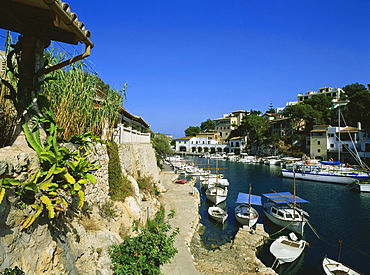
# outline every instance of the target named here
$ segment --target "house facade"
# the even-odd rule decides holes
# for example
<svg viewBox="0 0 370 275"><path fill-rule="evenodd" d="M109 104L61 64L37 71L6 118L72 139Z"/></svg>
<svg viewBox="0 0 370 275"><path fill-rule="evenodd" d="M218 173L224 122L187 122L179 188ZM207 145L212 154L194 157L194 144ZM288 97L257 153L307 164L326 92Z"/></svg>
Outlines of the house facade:
<svg viewBox="0 0 370 275"><path fill-rule="evenodd" d="M304 100L309 99L317 95L323 95L334 98L333 99L333 103L334 102L340 101L340 98L343 93L344 95L344 90L341 89L341 88L323 87L325 88L320 88L319 91L308 91L307 93L303 94L297 94L298 103L302 103Z"/></svg>
<svg viewBox="0 0 370 275"><path fill-rule="evenodd" d="M243 150L247 144L247 138L246 136L244 137L234 137L230 139L229 139L228 143L229 151L228 149L229 153L232 153L239 154L244 151Z"/></svg>
<svg viewBox="0 0 370 275"><path fill-rule="evenodd" d="M221 141L219 133L200 133L193 137L185 137L179 138L175 140L176 144L175 148L176 152L180 152L203 153L220 153L227 152L227 144Z"/></svg>
<svg viewBox="0 0 370 275"><path fill-rule="evenodd" d="M310 158L319 158L325 160L331 159L335 160L339 160L342 162L356 164L353 155L358 155L363 160L370 160L370 133L362 130L360 124L356 127L349 126L343 127L334 127L326 125L316 125L310 134Z"/></svg>
<svg viewBox="0 0 370 275"><path fill-rule="evenodd" d="M215 123L215 131L219 132L220 134L220 139L222 140L226 140L230 134L232 130L234 130L240 125L242 120L248 113L247 111L235 111L229 114L224 114L222 118L218 118L213 120Z"/></svg>

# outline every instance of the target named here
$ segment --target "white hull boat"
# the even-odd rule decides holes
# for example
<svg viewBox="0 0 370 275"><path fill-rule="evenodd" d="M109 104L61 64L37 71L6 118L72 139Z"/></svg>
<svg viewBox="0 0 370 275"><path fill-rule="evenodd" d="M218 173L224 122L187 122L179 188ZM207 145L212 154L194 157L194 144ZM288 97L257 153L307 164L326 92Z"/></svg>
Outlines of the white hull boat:
<svg viewBox="0 0 370 275"><path fill-rule="evenodd" d="M282 264L292 262L296 260L302 253L307 244L307 242L303 240L297 240L296 236L292 232L291 238L290 238L286 236L281 236L272 243L270 247L270 251L275 257L279 263L280 264Z"/></svg>
<svg viewBox="0 0 370 275"><path fill-rule="evenodd" d="M357 185L360 192L370 192L370 182L358 182Z"/></svg>
<svg viewBox="0 0 370 275"><path fill-rule="evenodd" d="M204 188L215 187L217 185L221 187L228 187L229 185L229 183L227 179L225 178L221 179L215 178L204 181L201 182L201 187Z"/></svg>
<svg viewBox="0 0 370 275"><path fill-rule="evenodd" d="M363 275L363 274L339 262L329 258L325 257L324 258L322 264L325 274L330 275L342 274L355 275Z"/></svg>
<svg viewBox="0 0 370 275"><path fill-rule="evenodd" d="M263 205L263 210L268 219L274 223L284 228L286 228L299 234L303 236L304 230L304 226L308 221L306 217L308 213L294 205L296 203L307 203L309 202L297 196L293 196L290 192L280 192L278 193L269 193L262 195L268 199Z"/></svg>
<svg viewBox="0 0 370 275"><path fill-rule="evenodd" d="M228 192L228 191L227 187L224 188L217 186L213 187L210 187L205 191L207 199L214 203L216 205L226 200Z"/></svg>
<svg viewBox="0 0 370 275"><path fill-rule="evenodd" d="M226 211L220 207L214 206L208 208L208 212L209 216L213 218L215 220L219 222L224 223L228 217L228 215Z"/></svg>
<svg viewBox="0 0 370 275"><path fill-rule="evenodd" d="M249 227L253 227L257 222L259 217L259 213L256 209L251 206L254 205L262 205L260 196L239 192L238 196L236 201L239 205L235 207L234 211L236 220L241 224L243 225L247 225ZM250 189L251 191L251 186Z"/></svg>
<svg viewBox="0 0 370 275"><path fill-rule="evenodd" d="M367 174L362 176L361 172L347 172L335 171L329 172L331 171L311 171L303 172L295 171L292 169L282 169L282 173L283 177L300 179L314 181L334 183L341 184L352 184L358 181L356 178L368 178Z"/></svg>
<svg viewBox="0 0 370 275"><path fill-rule="evenodd" d="M235 207L235 215L236 219L239 223L243 225L247 225L248 227L252 227L257 223L259 216L259 215L258 211L249 205L247 204L241 204Z"/></svg>

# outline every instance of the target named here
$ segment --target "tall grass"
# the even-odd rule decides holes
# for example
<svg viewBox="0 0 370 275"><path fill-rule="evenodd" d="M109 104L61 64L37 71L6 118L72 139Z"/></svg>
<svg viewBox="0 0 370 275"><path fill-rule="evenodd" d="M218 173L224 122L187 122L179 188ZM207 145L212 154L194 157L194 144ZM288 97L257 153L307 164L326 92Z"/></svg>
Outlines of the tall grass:
<svg viewBox="0 0 370 275"><path fill-rule="evenodd" d="M65 130L58 135L64 140L69 140L71 136L89 132L96 136L102 136L104 127L111 128L116 121L119 108L122 103L122 97L125 93L125 87L120 91L111 89L97 76L88 72L84 61L79 61L69 66L65 69L60 69L52 72L47 75L43 86L44 93L49 101L50 107L55 115L58 126ZM49 65L58 64L64 57L63 55L54 55L51 51L48 55ZM104 97L98 97L99 91L103 93Z"/></svg>

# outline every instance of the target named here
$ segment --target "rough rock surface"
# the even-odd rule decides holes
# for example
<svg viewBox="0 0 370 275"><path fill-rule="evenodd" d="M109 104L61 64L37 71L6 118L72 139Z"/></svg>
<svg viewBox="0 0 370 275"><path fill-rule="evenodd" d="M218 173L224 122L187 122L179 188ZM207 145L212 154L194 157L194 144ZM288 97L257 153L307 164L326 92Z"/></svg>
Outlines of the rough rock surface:
<svg viewBox="0 0 370 275"><path fill-rule="evenodd" d="M225 244L214 250L208 250L202 246L202 244L199 233L203 229L201 224L197 232L194 236L191 245L191 251L194 257L196 267L200 274L213 275L219 274L230 275L262 274L267 275L273 275L277 273L270 268L267 268L256 256L257 251L256 248L261 247L268 238L268 234L264 231L263 226L257 226L257 230L251 230L247 227L241 228L238 232L233 242Z"/></svg>
<svg viewBox="0 0 370 275"><path fill-rule="evenodd" d="M116 216L107 217L104 210L109 201L108 168L108 157L105 145L98 145L92 151L91 160L97 160L102 167L95 173L98 183L86 185L86 193L84 210L80 212L69 211L63 216L50 223L46 217L40 216L31 227L25 230L20 226L28 215L28 210L15 207L11 194L7 194L0 207L0 272L9 267L19 266L27 275L41 274L112 274L109 252L110 245L122 243L122 236L134 234L132 230L133 221L139 221L139 225L144 225L147 217L153 218L160 206L157 198L147 198L143 201L141 195L126 198L124 202L115 202L111 207ZM154 152L150 145L131 144L120 147L119 152L124 169L135 190L139 190L135 177L138 173L132 173L137 168L142 175L152 175L154 180L159 181L159 170L156 164ZM35 153L27 147L6 147L0 149L0 176L21 179L25 179L38 170L38 159ZM164 189L158 181L158 188Z"/></svg>

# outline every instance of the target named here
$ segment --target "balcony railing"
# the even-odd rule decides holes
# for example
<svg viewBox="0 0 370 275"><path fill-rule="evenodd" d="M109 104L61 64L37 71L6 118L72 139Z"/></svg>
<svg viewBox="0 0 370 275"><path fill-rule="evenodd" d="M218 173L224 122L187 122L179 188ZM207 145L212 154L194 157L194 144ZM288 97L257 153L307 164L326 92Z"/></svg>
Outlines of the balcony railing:
<svg viewBox="0 0 370 275"><path fill-rule="evenodd" d="M150 133L143 133L137 130L127 127L122 126L124 125L118 125L114 130L113 136L113 140L117 143L150 143Z"/></svg>

